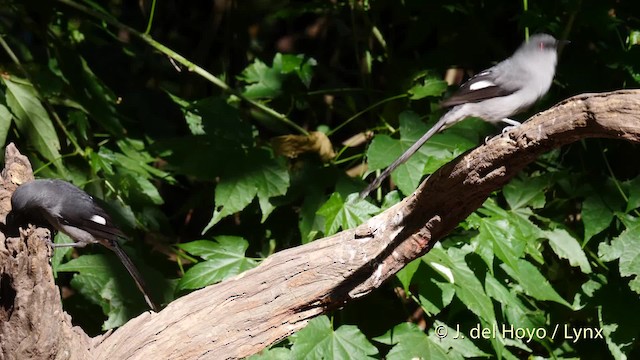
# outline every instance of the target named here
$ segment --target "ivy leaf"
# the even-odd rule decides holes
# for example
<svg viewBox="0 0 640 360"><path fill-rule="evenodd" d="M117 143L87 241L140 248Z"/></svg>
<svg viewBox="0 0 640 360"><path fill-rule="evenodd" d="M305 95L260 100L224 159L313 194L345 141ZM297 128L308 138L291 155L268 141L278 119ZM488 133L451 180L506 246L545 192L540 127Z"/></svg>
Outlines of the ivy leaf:
<svg viewBox="0 0 640 360"><path fill-rule="evenodd" d="M581 213L584 226L584 244L595 235L601 232L608 227L614 217L614 213L607 205L599 195L595 194L587 197L582 204L582 209Z"/></svg>
<svg viewBox="0 0 640 360"><path fill-rule="evenodd" d="M506 264L513 268L517 268L517 259L521 258L524 254L528 244L541 237L541 230L523 215L512 211L506 211L498 206L493 200L487 200L479 210L478 212L489 216L484 218L477 218L477 222L479 233L474 239L482 246L488 246L492 250L491 254L480 253L488 266L493 266L492 261L493 253Z"/></svg>
<svg viewBox="0 0 640 360"><path fill-rule="evenodd" d="M426 97L433 96L439 96L443 94L446 90L448 85L446 81L437 79L437 78L426 77L422 84L417 84L407 91L411 94L410 100L418 100Z"/></svg>
<svg viewBox="0 0 640 360"><path fill-rule="evenodd" d="M389 165L417 141L428 129L426 125L421 121L418 115L413 112L406 111L400 114L400 139L396 140L386 135L377 135L373 140L367 152L368 162L370 170L381 169ZM424 146L407 161L396 169L391 175L393 180L404 194L409 194L414 191L422 177L424 168L427 161L427 153Z"/></svg>
<svg viewBox="0 0 640 360"><path fill-rule="evenodd" d="M453 329L441 321L437 320L433 323L433 327L428 331L430 340L442 348L452 357L458 355L465 358L490 357L490 355L482 351L472 342L468 336L460 336L457 333L459 329ZM447 328L446 336L442 336L442 333L436 334L436 329L441 332L440 328Z"/></svg>
<svg viewBox="0 0 640 360"><path fill-rule="evenodd" d="M76 272L71 281L72 286L93 303L101 307L108 318L103 325L104 330L117 327L125 323L129 319L146 310L147 306L143 298L132 279L124 267L115 256L97 255L83 255L57 267L57 272ZM150 281L149 276L144 276L149 284L160 284L156 280L162 277L158 274L151 274L154 281ZM151 275L148 271L142 275Z"/></svg>
<svg viewBox="0 0 640 360"><path fill-rule="evenodd" d="M274 347L276 348L264 349L258 354L253 355L248 357L247 360L288 360L292 359L292 357L290 349L282 347Z"/></svg>
<svg viewBox="0 0 640 360"><path fill-rule="evenodd" d="M631 277L629 284L630 288L637 293L640 293L640 257L640 244L638 240L640 237L640 219L623 216L619 217L626 227L626 228L619 236L615 238L608 244L603 242L598 246L598 254L602 260L607 262L615 260L619 260L619 267L620 275L624 277Z"/></svg>
<svg viewBox="0 0 640 360"><path fill-rule="evenodd" d="M13 118L8 108L2 104L0 104L0 144L6 144L6 140L11 124Z"/></svg>
<svg viewBox="0 0 640 360"><path fill-rule="evenodd" d="M303 55L283 54L278 53L274 58L274 68L279 68L282 74L295 73L303 84L308 88L311 82L313 74L313 67L317 65L317 61L314 59Z"/></svg>
<svg viewBox="0 0 640 360"><path fill-rule="evenodd" d="M625 182L622 184L626 187L628 194L628 200L625 212L628 212L639 207L640 207L640 176Z"/></svg>
<svg viewBox="0 0 640 360"><path fill-rule="evenodd" d="M586 274L590 274L592 270L588 260L578 241L565 230L561 229L556 229L552 231L544 231L543 234L548 239L552 249L560 257L569 260L570 265L575 267L579 266L582 272Z"/></svg>
<svg viewBox="0 0 640 360"><path fill-rule="evenodd" d="M455 353L449 354L436 342L426 335L416 324L410 323L402 323L380 336L372 339L378 342L393 346L385 358L389 360L412 359L463 359L460 355Z"/></svg>
<svg viewBox="0 0 640 360"><path fill-rule="evenodd" d="M15 117L16 125L22 134L26 134L33 145L43 157L52 162L61 172L65 172L60 157L60 145L57 134L48 113L42 105L32 85L23 80L18 79L14 77L2 76L2 80L6 86L6 102Z"/></svg>
<svg viewBox="0 0 640 360"><path fill-rule="evenodd" d="M300 55L293 55L289 54L285 55L278 53L274 58L272 67L270 67L258 59L252 64L245 68L238 78L248 84L245 88L244 95L249 98L274 98L281 95L284 81L289 73L295 73L303 84L307 87L310 85L312 74L312 67L317 64L315 60L311 58L307 59Z"/></svg>
<svg viewBox="0 0 640 360"><path fill-rule="evenodd" d="M418 271L419 267L422 262L420 259L418 259L411 262L402 268L396 275L397 278L400 282L406 292L410 292L409 286L410 286L415 273Z"/></svg>
<svg viewBox="0 0 640 360"><path fill-rule="evenodd" d="M242 210L257 196L263 213L263 222L273 209L269 202L269 198L285 194L289 186L289 174L284 164L271 158L267 152L258 150L249 153L245 159L235 164L228 164L229 168L218 184L215 191L215 209L211 220L202 232L203 234L225 217Z"/></svg>
<svg viewBox="0 0 640 360"><path fill-rule="evenodd" d="M602 331L608 348L614 359L626 359L634 357L629 355L634 354L634 347L638 340L638 325L637 317L630 314L629 309L640 309L640 298L638 294L625 285L625 279L621 279L617 276L608 278L601 276L598 282L600 287L594 291L596 296L589 301L597 310L598 324Z"/></svg>
<svg viewBox="0 0 640 360"><path fill-rule="evenodd" d="M479 232L477 239L482 242L490 242L496 256L505 263L512 267L517 267L517 261L524 253L527 239L517 236L516 237L510 222L506 219L486 218L481 221Z"/></svg>
<svg viewBox="0 0 640 360"><path fill-rule="evenodd" d="M503 189L503 194L510 208L514 210L520 209L527 206L536 209L545 207L545 190L549 185L549 179L543 176L538 176L536 177L516 178L509 182Z"/></svg>
<svg viewBox="0 0 640 360"><path fill-rule="evenodd" d="M338 360L343 359L347 360L352 359L375 359L378 353L378 349L369 342L361 331L356 326L348 325L343 325L334 331L327 316L320 316L308 322L306 327L289 338L294 342L291 351L291 358L296 359L306 359L310 360L317 359L331 359Z"/></svg>
<svg viewBox="0 0 640 360"><path fill-rule="evenodd" d="M422 258L424 262L448 278L450 282L454 284L456 296L475 314L489 324L495 323L495 313L491 299L487 295L482 284L476 275L469 267L465 260L465 256L472 251L467 247L460 249L452 247L445 251L440 248L434 247L431 251Z"/></svg>
<svg viewBox="0 0 640 360"><path fill-rule="evenodd" d="M229 104L222 97L211 97L193 102L186 110L201 117L202 121L202 129L208 138L215 139L225 139L244 146L250 146L253 140L251 124L241 117L238 110Z"/></svg>
<svg viewBox="0 0 640 360"><path fill-rule="evenodd" d="M404 194L409 194L416 189L425 172L432 172L464 151L474 146L474 142L451 131L440 134L436 134L408 160L397 168L390 176ZM382 169L389 165L417 141L429 128L416 113L409 111L401 112L399 117L400 139L393 139L387 135L379 135L375 136L367 152L368 162L370 170Z"/></svg>
<svg viewBox="0 0 640 360"><path fill-rule="evenodd" d="M256 59L253 64L249 65L241 74L238 79L250 84L245 88L244 95L249 98L274 98L281 95L282 79L278 70L271 68L263 62L258 59Z"/></svg>
<svg viewBox="0 0 640 360"><path fill-rule="evenodd" d="M241 237L231 236L216 236L215 241L203 240L199 240L177 245L182 249L192 255L198 256L206 260L195 265L187 271L178 283L177 290L194 289L201 288L220 281L243 272L256 266L257 262L252 259L246 258L245 253L249 245L247 241Z"/></svg>
<svg viewBox="0 0 640 360"><path fill-rule="evenodd" d="M508 323L516 328L533 329L545 326L545 312L532 310L525 306L521 300L518 293L514 290L509 290L494 277L490 274L487 274L485 280L485 287L488 295L497 301L503 312L506 316ZM517 338L512 340L518 340Z"/></svg>
<svg viewBox="0 0 640 360"><path fill-rule="evenodd" d="M545 301L547 300L556 302L572 309L571 305L558 294L553 288L549 282L539 271L533 264L524 259L518 259L517 266L513 268L504 264L501 265L502 269L522 286L526 294L536 299Z"/></svg>
<svg viewBox="0 0 640 360"><path fill-rule="evenodd" d="M424 309L427 314L433 315L438 314L451 303L455 294L455 285L447 281L444 282L435 280L437 276L436 272L431 268L427 266L421 266L414 282L418 289L417 296L420 306Z"/></svg>
<svg viewBox="0 0 640 360"><path fill-rule="evenodd" d="M317 212L319 214L325 217L325 237L334 234L341 228L346 229L353 228L370 218L372 214L377 214L380 210L379 208L365 200L359 198L358 194L350 194L345 202L339 192L335 192L331 196Z"/></svg>

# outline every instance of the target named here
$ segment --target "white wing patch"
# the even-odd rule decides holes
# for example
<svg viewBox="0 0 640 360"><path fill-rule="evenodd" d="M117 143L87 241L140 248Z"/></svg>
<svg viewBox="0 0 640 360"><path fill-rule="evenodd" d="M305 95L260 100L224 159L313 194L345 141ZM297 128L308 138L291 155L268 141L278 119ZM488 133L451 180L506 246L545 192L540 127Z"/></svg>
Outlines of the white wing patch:
<svg viewBox="0 0 640 360"><path fill-rule="evenodd" d="M98 215L94 215L89 219L94 222L102 225L106 225L106 220L105 218Z"/></svg>
<svg viewBox="0 0 640 360"><path fill-rule="evenodd" d="M495 86L495 84L490 81L486 80L482 80L470 85L469 88L471 90L477 90L493 86Z"/></svg>

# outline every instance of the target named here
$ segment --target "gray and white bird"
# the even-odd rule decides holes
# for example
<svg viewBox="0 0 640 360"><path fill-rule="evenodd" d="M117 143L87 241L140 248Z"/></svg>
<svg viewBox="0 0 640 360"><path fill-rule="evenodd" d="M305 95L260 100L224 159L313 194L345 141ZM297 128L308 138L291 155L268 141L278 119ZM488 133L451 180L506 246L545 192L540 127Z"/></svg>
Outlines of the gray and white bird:
<svg viewBox="0 0 640 360"><path fill-rule="evenodd" d="M125 238L124 234L114 225L110 217L98 204L93 197L77 187L65 181L54 179L40 179L30 181L18 187L13 194L11 200L12 209L6 223L21 224L29 223L43 226L43 220L55 229L64 233L77 242L70 244L59 244L55 246L66 246L83 247L88 244L99 243L114 251L132 277L150 307L155 311L159 310L158 305L151 299L149 291L141 275L131 260L118 243L118 238Z"/></svg>
<svg viewBox="0 0 640 360"><path fill-rule="evenodd" d="M376 188L400 165L406 161L433 135L469 117L477 117L494 124L504 122L512 126L521 125L517 121L509 119L509 117L525 110L546 94L552 83L555 74L558 46L566 41L557 41L553 36L546 34L537 34L530 37L529 41L522 44L511 57L476 75L463 84L451 97L441 103L442 107L452 107L449 111L443 115L435 125L388 167L370 184L360 194L361 199L365 197Z"/></svg>

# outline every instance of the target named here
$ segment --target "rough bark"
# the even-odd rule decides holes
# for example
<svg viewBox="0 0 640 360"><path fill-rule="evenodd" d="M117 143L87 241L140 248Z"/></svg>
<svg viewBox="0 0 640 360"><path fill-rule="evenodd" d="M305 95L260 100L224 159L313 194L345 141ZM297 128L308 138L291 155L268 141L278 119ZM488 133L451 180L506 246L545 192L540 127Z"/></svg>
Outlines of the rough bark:
<svg viewBox="0 0 640 360"><path fill-rule="evenodd" d="M248 356L304 327L309 319L371 292L406 264L422 255L470 214L494 191L504 185L524 167L543 153L560 146L588 137L616 138L640 142L640 90L630 90L610 93L581 95L567 100L548 110L533 117L523 125L493 139L444 166L422 183L418 190L400 203L356 228L301 246L276 253L255 268L227 281L192 293L173 302L158 314L144 313L110 334L95 338L87 351L87 338L71 328L67 317L60 308L58 292L53 285L44 247L35 248L27 254L21 254L36 245L31 241L5 241L5 247L18 242L23 245L0 251L2 306L4 319L10 321L20 313L20 318L32 317L50 329L39 329L32 323L15 321L0 327L0 346L11 340L8 334L19 333L32 337L35 331L53 332L53 344L68 344L67 348L30 341L28 351L58 357L65 351L69 358L84 358L88 351L91 359L233 359ZM44 285L39 306L18 307L6 300L34 297L35 288ZM14 270L5 265L7 259L23 263L22 268L38 267L38 272ZM55 321L42 320L42 309L56 309L46 315ZM7 277L14 280L9 288L3 280ZM0 201L4 202L8 195L0 192ZM14 297L7 297L8 290L16 291ZM43 274L35 280L34 273ZM29 286L15 286L23 282Z"/></svg>
<svg viewBox="0 0 640 360"><path fill-rule="evenodd" d="M59 290L55 284L49 259L52 253L49 245L51 242L49 230L32 228L21 233L19 237L6 237L12 231L4 228L0 236L0 350L0 359L89 359L90 338L80 328L72 326L70 316L63 311ZM28 159L19 153L12 143L5 148L5 167L0 178L0 216L3 224L11 207L10 202L11 195L17 186L33 178L33 173Z"/></svg>

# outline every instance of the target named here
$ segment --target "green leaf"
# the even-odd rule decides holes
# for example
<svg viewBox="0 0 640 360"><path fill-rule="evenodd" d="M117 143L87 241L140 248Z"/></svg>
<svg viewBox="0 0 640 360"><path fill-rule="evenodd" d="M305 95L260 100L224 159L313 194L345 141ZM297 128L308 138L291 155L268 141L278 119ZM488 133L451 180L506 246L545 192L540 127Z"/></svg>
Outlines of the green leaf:
<svg viewBox="0 0 640 360"><path fill-rule="evenodd" d="M250 204L257 193L257 188L251 180L246 178L235 178L227 177L216 186L215 193L215 201L217 205L214 210L212 218L205 228L203 229L202 234L206 233L207 231L225 217L240 211Z"/></svg>
<svg viewBox="0 0 640 360"><path fill-rule="evenodd" d="M373 214L377 214L380 210L379 208L365 200L359 198L358 194L350 194L345 202L339 193L335 192L331 196L317 212L319 214L325 217L325 237L334 234L341 228L346 229L353 228L370 218Z"/></svg>
<svg viewBox="0 0 640 360"><path fill-rule="evenodd" d="M248 357L247 360L288 360L292 359L291 351L287 348L279 347L274 348L264 349L259 353Z"/></svg>
<svg viewBox="0 0 640 360"><path fill-rule="evenodd" d="M11 125L12 119L12 115L5 105L0 104L0 146L6 146L6 139Z"/></svg>
<svg viewBox="0 0 640 360"><path fill-rule="evenodd" d="M396 275L396 276L402 285L405 292L409 292L409 287L415 274L419 267L422 262L420 258L411 262L401 269Z"/></svg>
<svg viewBox="0 0 640 360"><path fill-rule="evenodd" d="M485 292L482 284L474 272L469 267L465 260L465 256L472 251L467 247L461 249L450 247L446 252L440 248L434 247L431 251L422 258L427 264L446 277L454 284L456 296L475 314L489 324L495 323L495 315L492 302Z"/></svg>
<svg viewBox="0 0 640 360"><path fill-rule="evenodd" d="M489 267L493 266L492 261L492 255L494 254L501 260L513 268L517 268L517 260L523 256L528 245L537 239L541 237L541 230L527 218L527 215L512 211L507 211L499 207L493 200L489 199L482 205L484 206L477 211L490 217L478 218L477 223L479 234L473 239L480 244L479 254L481 255ZM484 247L492 250L491 254L483 254Z"/></svg>
<svg viewBox="0 0 640 360"><path fill-rule="evenodd" d="M503 270L520 284L526 294L539 300L546 301L546 300L553 301L572 309L571 305L560 296L553 288L547 279L541 274L537 268L525 259L519 259L515 268L502 264L501 266Z"/></svg>
<svg viewBox="0 0 640 360"><path fill-rule="evenodd" d="M381 211L383 211L390 208L398 203L402 200L401 196L399 192L395 190L394 190L384 195L383 202L381 207Z"/></svg>
<svg viewBox="0 0 640 360"><path fill-rule="evenodd" d="M517 236L516 235L511 224L507 219L485 218L481 223L477 239L482 242L490 242L496 256L511 267L517 267L517 260L523 255L525 248L527 239Z"/></svg>
<svg viewBox="0 0 640 360"><path fill-rule="evenodd" d="M471 341L470 337L459 332L459 328L455 329L449 327L441 321L436 320L430 330L429 328L429 339L447 352L451 356L458 355L465 358L490 357L490 355L482 351ZM442 332L444 328L447 332Z"/></svg>
<svg viewBox="0 0 640 360"><path fill-rule="evenodd" d="M640 239L640 220L637 218L622 216L620 218L626 228L619 236L615 238L608 244L604 242L599 244L598 253L602 261L608 262L615 260L619 260L619 269L621 277L631 277L629 284L630 288L637 293L640 293L640 257L640 242L637 240Z"/></svg>
<svg viewBox="0 0 640 360"><path fill-rule="evenodd" d="M393 139L386 135L377 135L373 140L367 152L369 168L372 170L384 168L390 164L416 142L428 129L424 123L420 121L418 115L412 112L406 111L400 114L400 132L401 136L400 140ZM393 180L404 194L409 194L416 189L422 177L424 168L427 161L427 153L424 146L407 161L396 169L391 176Z"/></svg>
<svg viewBox="0 0 640 360"><path fill-rule="evenodd" d="M628 200L625 212L629 212L634 209L640 207L640 176L637 177L622 184L627 188L628 196Z"/></svg>
<svg viewBox="0 0 640 360"><path fill-rule="evenodd" d="M514 290L509 290L494 277L488 273L485 279L485 287L488 295L496 300L506 317L508 324L513 325L514 328L529 329L534 330L546 325L545 313L541 311L533 311L523 304L518 293ZM537 340L544 340L542 339L533 338Z"/></svg>
<svg viewBox="0 0 640 360"><path fill-rule="evenodd" d="M347 360L352 359L374 359L378 352L377 348L368 341L365 336L356 326L348 325L343 325L334 331L327 316L320 316L308 322L306 327L290 337L293 343L291 350L293 359L306 359L310 360L317 359L331 359L338 360L343 359Z"/></svg>
<svg viewBox="0 0 640 360"><path fill-rule="evenodd" d="M12 77L2 76L2 80L7 87L6 100L7 104L15 116L16 124L21 133L27 135L34 146L44 158L54 163L59 171L65 171L60 158L60 143L52 122L45 109L42 105L33 86L25 81Z"/></svg>
<svg viewBox="0 0 640 360"><path fill-rule="evenodd" d="M511 180L503 189L503 194L511 209L516 210L527 206L536 209L545 207L545 190L549 185L549 179L543 176L531 177L529 176L525 178L524 176Z"/></svg>
<svg viewBox="0 0 640 360"><path fill-rule="evenodd" d="M427 77L422 84L417 84L407 91L411 94L410 100L418 100L430 96L441 96L446 90L448 85L446 81L435 78L431 78Z"/></svg>
<svg viewBox="0 0 640 360"><path fill-rule="evenodd" d="M600 195L596 194L590 196L585 199L582 205L582 219L584 226L584 244L595 235L607 228L611 222L614 216L613 212L602 199Z"/></svg>
<svg viewBox="0 0 640 360"><path fill-rule="evenodd" d="M565 230L561 229L556 229L552 231L544 231L543 234L547 238L554 252L561 258L569 260L570 265L575 267L579 266L582 272L586 274L591 273L592 270L588 260L578 241Z"/></svg>
<svg viewBox="0 0 640 360"><path fill-rule="evenodd" d="M263 213L263 221L272 209L268 202L270 198L285 194L289 186L289 174L283 162L270 158L268 152L257 150L249 153L244 161L234 164L228 164L228 171L217 186L215 192L215 209L211 220L202 232L203 234L225 217L242 210L257 196Z"/></svg>
<svg viewBox="0 0 640 360"><path fill-rule="evenodd" d="M435 135L424 145L407 161L401 165L390 176L404 194L409 194L416 189L425 172L432 172L458 155L476 145L470 139L459 135L454 131L448 131L444 133ZM390 164L416 142L429 128L415 112L405 111L399 115L400 129L400 140L393 139L387 135L379 135L375 136L367 152L368 162L370 170L382 169Z"/></svg>
<svg viewBox="0 0 640 360"><path fill-rule="evenodd" d="M237 109L227 103L224 98L216 97L211 97L193 102L185 111L192 114L196 114L202 118L202 129L207 137L214 139L225 139L233 142L239 145L248 146L252 145L253 141L252 129L251 125L242 117Z"/></svg>
<svg viewBox="0 0 640 360"><path fill-rule="evenodd" d="M200 240L177 245L183 250L193 255L201 257L206 260L195 265L186 272L178 284L177 290L194 289L201 288L220 281L243 272L256 266L257 262L254 260L246 258L245 253L249 245L247 241L241 237L231 236L218 236L213 238L217 241Z"/></svg>
<svg viewBox="0 0 640 360"><path fill-rule="evenodd" d="M418 303L428 315L434 315L440 313L444 308L450 304L455 294L455 289L452 283L439 281L437 279L441 276L437 272L423 262L421 258L410 263L398 273L396 275L407 293L416 296ZM447 276L446 280L451 280Z"/></svg>
<svg viewBox="0 0 640 360"><path fill-rule="evenodd" d="M245 87L244 95L249 98L273 98L277 97L281 94L282 80L279 71L270 68L264 63L258 59L256 59L253 64L249 66L244 70L239 78L249 84L249 85Z"/></svg>
<svg viewBox="0 0 640 360"><path fill-rule="evenodd" d="M283 54L278 53L274 58L274 68L280 68L282 74L288 74L294 72L299 78L304 85L308 88L311 82L313 74L313 67L317 65L317 61L312 58L308 58L303 55Z"/></svg>
<svg viewBox="0 0 640 360"><path fill-rule="evenodd" d="M101 306L108 318L103 325L104 330L117 327L125 323L129 319L147 309L142 296L130 276L119 262L115 256L95 255L83 255L58 266L57 272L79 272L72 277L71 285L94 304Z"/></svg>
<svg viewBox="0 0 640 360"><path fill-rule="evenodd" d="M117 145L121 152L122 153L117 152L113 153L113 158L118 165L138 174L146 178L156 177L161 178L166 181L172 183L174 182L173 178L166 172L154 165L157 160L154 156L151 156L147 150L143 141L128 138L117 141Z"/></svg>
<svg viewBox="0 0 640 360"><path fill-rule="evenodd" d="M636 314L629 312L640 308L640 299L637 293L632 291L625 283L625 279L621 279L617 276L608 278L604 277L600 282L602 286L596 290L595 296L591 299L590 303L597 312L597 327L601 329L608 347L614 359L632 359L630 355L634 353L639 336L638 331L638 322Z"/></svg>
<svg viewBox="0 0 640 360"><path fill-rule="evenodd" d="M295 73L305 87L309 87L312 76L312 67L317 64L315 60L311 58L305 58L301 55L293 55L289 54L285 55L279 53L274 56L273 67L270 67L258 59L252 64L245 68L238 78L248 84L245 88L244 95L250 98L275 98L281 95L283 91L283 83L289 73Z"/></svg>
<svg viewBox="0 0 640 360"><path fill-rule="evenodd" d="M324 195L317 191L309 191L304 198L300 213L298 226L301 236L302 243L304 244L315 239L315 235L323 229L324 223L321 216L316 213L323 203Z"/></svg>
<svg viewBox="0 0 640 360"><path fill-rule="evenodd" d="M448 282L435 281L432 277L424 277L420 276L416 281L418 288L417 296L419 304L427 314L432 315L438 314L446 308L452 301L455 294L455 286Z"/></svg>
<svg viewBox="0 0 640 360"><path fill-rule="evenodd" d="M463 359L460 355L456 353L448 354L440 345L425 334L416 324L410 323L402 323L380 336L372 339L378 342L393 346L385 358L388 360L413 359Z"/></svg>

